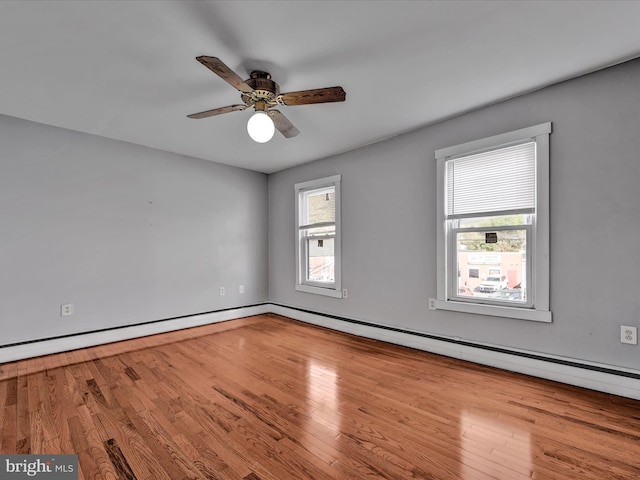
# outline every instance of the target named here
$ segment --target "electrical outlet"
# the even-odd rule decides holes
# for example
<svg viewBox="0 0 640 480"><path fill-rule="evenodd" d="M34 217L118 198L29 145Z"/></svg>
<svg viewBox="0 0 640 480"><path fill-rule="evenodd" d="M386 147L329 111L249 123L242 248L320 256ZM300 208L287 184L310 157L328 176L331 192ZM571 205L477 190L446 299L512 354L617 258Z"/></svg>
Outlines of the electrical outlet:
<svg viewBox="0 0 640 480"><path fill-rule="evenodd" d="M239 294L244 294L245 292L245 286L243 285L239 285Z"/></svg>
<svg viewBox="0 0 640 480"><path fill-rule="evenodd" d="M220 287L219 290L219 294L220 296L224 296L225 294L225 287Z"/></svg>
<svg viewBox="0 0 640 480"><path fill-rule="evenodd" d="M436 299L434 298L429 298L429 302L428 306L429 310L436 310Z"/></svg>
<svg viewBox="0 0 640 480"><path fill-rule="evenodd" d="M70 303L66 304L61 304L60 309L60 316L69 316L73 315L74 311L74 305Z"/></svg>
<svg viewBox="0 0 640 480"><path fill-rule="evenodd" d="M638 341L637 340L637 327L629 326L621 326L620 337L620 341L624 344L628 344L637 345Z"/></svg>
<svg viewBox="0 0 640 480"><path fill-rule="evenodd" d="M342 298L348 298L348 291L347 289L343 289L342 292Z"/></svg>

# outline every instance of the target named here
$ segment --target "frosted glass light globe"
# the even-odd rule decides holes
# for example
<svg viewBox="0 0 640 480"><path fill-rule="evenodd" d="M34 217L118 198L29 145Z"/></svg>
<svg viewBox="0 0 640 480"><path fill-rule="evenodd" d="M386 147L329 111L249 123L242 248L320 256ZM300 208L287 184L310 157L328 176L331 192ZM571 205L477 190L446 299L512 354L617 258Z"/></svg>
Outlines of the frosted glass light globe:
<svg viewBox="0 0 640 480"><path fill-rule="evenodd" d="M273 137L275 130L274 124L271 118L265 113L261 111L258 111L250 118L247 124L247 130L249 135L255 142L262 143L266 143Z"/></svg>

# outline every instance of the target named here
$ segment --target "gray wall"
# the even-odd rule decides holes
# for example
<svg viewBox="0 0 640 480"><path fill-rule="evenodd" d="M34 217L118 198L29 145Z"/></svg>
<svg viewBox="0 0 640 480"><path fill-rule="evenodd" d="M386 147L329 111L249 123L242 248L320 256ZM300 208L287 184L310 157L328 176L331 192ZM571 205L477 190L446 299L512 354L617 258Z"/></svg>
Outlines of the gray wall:
<svg viewBox="0 0 640 480"><path fill-rule="evenodd" d="M640 138L640 60L636 60L497 104L370 146L274 174L269 177L269 284L271 302L387 325L474 341L638 369L640 347L619 344L620 324L640 326ZM554 122L551 138L551 307L554 323L548 324L428 309L428 297L436 297L436 164L433 151L449 146L549 121ZM349 299L337 299L294 291L294 183L336 174L342 174L343 287L349 289Z"/></svg>
<svg viewBox="0 0 640 480"><path fill-rule="evenodd" d="M0 344L107 328L268 301L266 175L0 115ZM61 303L74 303L75 315L60 318ZM219 296L219 286L226 286L226 296ZM238 285L245 285L245 295L238 294Z"/></svg>

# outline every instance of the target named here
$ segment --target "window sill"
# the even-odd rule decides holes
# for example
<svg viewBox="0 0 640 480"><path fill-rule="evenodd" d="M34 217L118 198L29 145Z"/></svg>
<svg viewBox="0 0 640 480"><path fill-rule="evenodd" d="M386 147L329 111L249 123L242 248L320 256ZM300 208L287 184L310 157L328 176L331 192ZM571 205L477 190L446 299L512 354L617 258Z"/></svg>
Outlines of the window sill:
<svg viewBox="0 0 640 480"><path fill-rule="evenodd" d="M338 289L332 288L317 287L306 285L302 285L298 284L295 286L295 290L303 292L333 297L336 298L342 298L342 291Z"/></svg>
<svg viewBox="0 0 640 480"><path fill-rule="evenodd" d="M548 323L552 323L552 315L550 311L538 310L503 306L474 304L463 302L436 300L436 310L445 310L482 315L494 316L508 318Z"/></svg>

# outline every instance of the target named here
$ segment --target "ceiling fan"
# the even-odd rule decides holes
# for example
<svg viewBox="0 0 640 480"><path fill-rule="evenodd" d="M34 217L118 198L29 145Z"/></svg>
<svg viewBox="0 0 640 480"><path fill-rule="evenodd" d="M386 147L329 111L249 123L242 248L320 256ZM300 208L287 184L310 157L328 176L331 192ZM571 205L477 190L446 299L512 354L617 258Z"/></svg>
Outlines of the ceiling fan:
<svg viewBox="0 0 640 480"><path fill-rule="evenodd" d="M261 71L252 71L248 79L244 80L219 59L215 57L199 56L198 61L232 86L241 92L241 98L244 103L231 105L188 115L187 118L200 119L236 111L240 111L253 107L256 113L249 119L247 126L250 137L260 143L268 142L272 137L276 128L285 138L294 137L300 133L298 129L278 110L273 107L280 106L292 106L345 101L346 92L339 86L292 92L281 94L279 85L271 79L271 75L267 72Z"/></svg>

